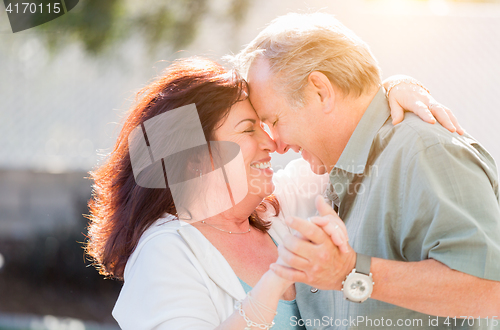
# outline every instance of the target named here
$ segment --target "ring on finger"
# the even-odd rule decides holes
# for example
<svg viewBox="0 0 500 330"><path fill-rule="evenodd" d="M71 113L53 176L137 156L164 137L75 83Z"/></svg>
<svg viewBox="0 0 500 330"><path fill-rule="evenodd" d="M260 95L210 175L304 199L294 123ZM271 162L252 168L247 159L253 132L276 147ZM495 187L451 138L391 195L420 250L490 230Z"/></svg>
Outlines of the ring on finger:
<svg viewBox="0 0 500 330"><path fill-rule="evenodd" d="M436 102L430 102L428 106L429 111L433 106L435 106L440 105Z"/></svg>

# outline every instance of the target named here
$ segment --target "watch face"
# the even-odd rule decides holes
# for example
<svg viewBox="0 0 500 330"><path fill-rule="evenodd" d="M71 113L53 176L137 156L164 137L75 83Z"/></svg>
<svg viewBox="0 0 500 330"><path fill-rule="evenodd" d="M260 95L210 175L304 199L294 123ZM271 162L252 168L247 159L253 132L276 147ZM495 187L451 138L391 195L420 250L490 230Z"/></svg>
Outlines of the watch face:
<svg viewBox="0 0 500 330"><path fill-rule="evenodd" d="M351 300L356 301L363 301L368 298L372 291L373 286L373 282L369 276L357 273L355 273L348 276L344 283L343 289L345 297Z"/></svg>

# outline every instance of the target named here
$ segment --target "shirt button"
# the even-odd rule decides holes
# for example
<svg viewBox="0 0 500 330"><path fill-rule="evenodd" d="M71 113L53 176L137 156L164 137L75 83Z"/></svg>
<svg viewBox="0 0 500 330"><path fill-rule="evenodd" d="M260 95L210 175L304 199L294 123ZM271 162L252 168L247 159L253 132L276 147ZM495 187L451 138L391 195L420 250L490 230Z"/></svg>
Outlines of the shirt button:
<svg viewBox="0 0 500 330"><path fill-rule="evenodd" d="M312 288L310 289L311 293L317 293L319 290L316 288Z"/></svg>

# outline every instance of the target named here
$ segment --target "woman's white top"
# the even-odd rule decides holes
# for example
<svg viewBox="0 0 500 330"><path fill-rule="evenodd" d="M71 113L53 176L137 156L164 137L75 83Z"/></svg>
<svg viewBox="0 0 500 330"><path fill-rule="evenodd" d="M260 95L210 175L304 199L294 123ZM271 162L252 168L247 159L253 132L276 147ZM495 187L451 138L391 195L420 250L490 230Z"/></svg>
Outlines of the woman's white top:
<svg viewBox="0 0 500 330"><path fill-rule="evenodd" d="M233 313L235 301L244 299L246 295L236 275L222 254L194 227L183 221L174 220L174 216L165 213L165 217L159 219L142 235L136 248L128 260L124 272L124 283L112 314L123 330L159 329L187 329L194 330L215 328ZM273 224L268 233L281 245L283 235L291 231L284 223L285 217L294 215L303 218L316 214L314 203L315 197L324 192L328 183L328 175L317 175L312 172L308 163L302 159L291 161L284 169L274 174L273 181L276 187L275 194L280 203L281 211L278 217L269 217ZM267 211L273 215L273 208L269 207Z"/></svg>

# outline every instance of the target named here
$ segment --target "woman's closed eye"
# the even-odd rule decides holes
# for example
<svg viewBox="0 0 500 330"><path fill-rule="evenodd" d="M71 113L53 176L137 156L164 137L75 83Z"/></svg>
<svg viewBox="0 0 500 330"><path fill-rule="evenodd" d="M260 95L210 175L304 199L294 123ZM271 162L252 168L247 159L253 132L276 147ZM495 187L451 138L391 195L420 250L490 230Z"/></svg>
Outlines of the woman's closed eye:
<svg viewBox="0 0 500 330"><path fill-rule="evenodd" d="M244 131L244 133L251 133L255 132L255 130L253 126L254 125L251 126Z"/></svg>

